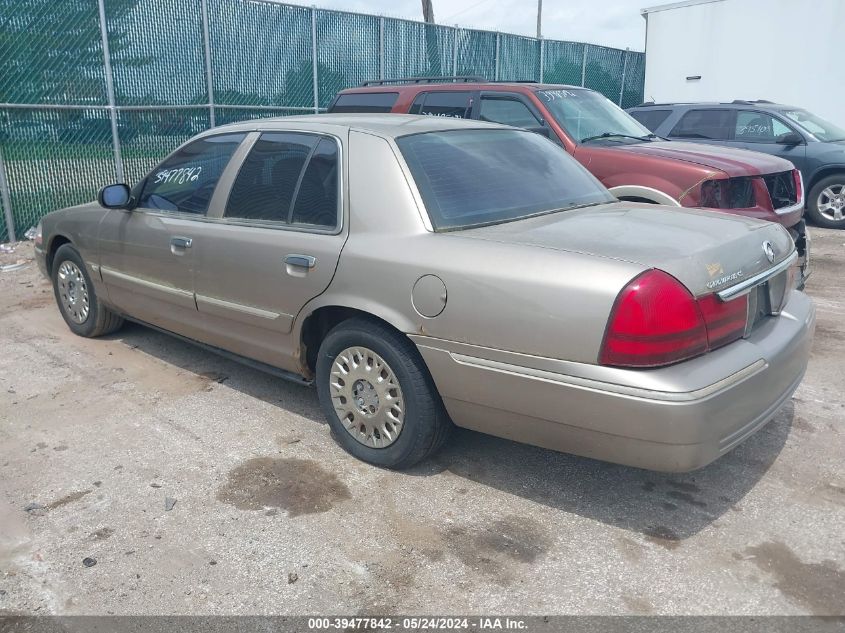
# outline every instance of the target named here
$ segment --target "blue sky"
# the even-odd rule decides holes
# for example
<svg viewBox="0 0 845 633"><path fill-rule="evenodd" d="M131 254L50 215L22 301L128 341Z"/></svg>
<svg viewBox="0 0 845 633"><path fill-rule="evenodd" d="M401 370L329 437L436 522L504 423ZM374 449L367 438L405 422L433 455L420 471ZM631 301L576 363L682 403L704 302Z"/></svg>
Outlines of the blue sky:
<svg viewBox="0 0 845 633"><path fill-rule="evenodd" d="M545 38L579 41L640 51L644 50L645 21L640 15L640 9L660 4L662 0L543 0L543 34ZM501 31L534 36L536 29L536 0L432 0L437 23ZM289 3L405 18L421 20L421 0L284 0Z"/></svg>

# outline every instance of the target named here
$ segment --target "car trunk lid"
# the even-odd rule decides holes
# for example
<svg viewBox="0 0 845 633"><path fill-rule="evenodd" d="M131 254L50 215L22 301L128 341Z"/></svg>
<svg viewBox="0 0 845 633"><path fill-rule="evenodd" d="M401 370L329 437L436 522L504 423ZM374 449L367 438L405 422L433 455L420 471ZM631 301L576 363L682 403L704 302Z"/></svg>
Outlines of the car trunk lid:
<svg viewBox="0 0 845 633"><path fill-rule="evenodd" d="M680 280L696 297L722 291L768 271L791 256L794 246L788 233L780 225L713 211L674 208L645 204L622 202L565 211L517 221L460 231L455 235L580 253L626 261L665 271ZM767 243L771 245L773 262L767 256ZM561 271L565 274L578 275L580 271Z"/></svg>

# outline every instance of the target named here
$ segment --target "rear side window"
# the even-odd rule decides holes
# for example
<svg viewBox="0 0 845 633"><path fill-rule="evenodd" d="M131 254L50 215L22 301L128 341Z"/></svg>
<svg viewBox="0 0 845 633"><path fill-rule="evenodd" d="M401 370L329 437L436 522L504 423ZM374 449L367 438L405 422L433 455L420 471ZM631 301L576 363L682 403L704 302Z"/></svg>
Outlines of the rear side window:
<svg viewBox="0 0 845 633"><path fill-rule="evenodd" d="M450 230L503 222L589 204L613 202L614 198L588 171L559 147L538 135L526 131L502 129L483 129L424 133L397 138L397 142L418 187L433 225L438 230Z"/></svg>
<svg viewBox="0 0 845 633"><path fill-rule="evenodd" d="M716 140L729 140L733 138L734 119L735 111L720 109L709 109L705 110L691 110L687 112L669 134L670 137L707 139Z"/></svg>
<svg viewBox="0 0 845 633"><path fill-rule="evenodd" d="M242 165L230 193L224 217L275 222L287 222L293 200L304 166L319 138L313 135L290 133L264 133L257 141Z"/></svg>
<svg viewBox="0 0 845 633"><path fill-rule="evenodd" d="M304 227L333 228L338 225L339 155L337 142L331 138L299 133L264 133L256 142L244 162L232 187L224 217L236 219L299 225Z"/></svg>
<svg viewBox="0 0 845 633"><path fill-rule="evenodd" d="M201 215L205 214L218 181L233 154L246 135L245 134L225 134L202 138L190 143L171 156L150 174L144 183L138 199L138 207L173 212Z"/></svg>
<svg viewBox="0 0 845 633"><path fill-rule="evenodd" d="M319 142L310 159L299 186L292 211L291 220L292 224L331 228L337 226L338 208L338 175L339 163L337 142L328 138L323 138Z"/></svg>
<svg viewBox="0 0 845 633"><path fill-rule="evenodd" d="M660 125L666 120L671 113L671 110L662 109L658 110L649 109L630 112L631 116L651 131L655 132Z"/></svg>
<svg viewBox="0 0 845 633"><path fill-rule="evenodd" d="M456 118L470 118L472 101L472 92L467 92L451 91L447 92L432 92L422 93L417 96L410 110L410 114L451 117Z"/></svg>
<svg viewBox="0 0 845 633"><path fill-rule="evenodd" d="M517 127L530 128L536 127L541 124L526 105L520 101L513 99L489 98L482 98L481 101L479 115L479 120L504 124Z"/></svg>
<svg viewBox="0 0 845 633"><path fill-rule="evenodd" d="M354 93L342 94L338 96L333 105L329 108L329 112L336 113L389 113L398 98L399 93L395 92L368 92L366 93Z"/></svg>

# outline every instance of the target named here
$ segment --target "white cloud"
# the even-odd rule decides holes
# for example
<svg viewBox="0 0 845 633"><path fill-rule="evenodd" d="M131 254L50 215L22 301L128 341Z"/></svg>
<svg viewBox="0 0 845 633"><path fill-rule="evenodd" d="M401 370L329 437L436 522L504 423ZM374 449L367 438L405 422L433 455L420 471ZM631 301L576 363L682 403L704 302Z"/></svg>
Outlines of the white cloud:
<svg viewBox="0 0 845 633"><path fill-rule="evenodd" d="M640 8L660 2L644 0L543 0L543 36L549 39L571 40L640 51L644 50L645 21L640 14ZM440 24L454 25L534 36L536 32L536 0L433 0L435 19ZM317 7L421 20L421 0L329 0L317 3ZM314 0L285 0L290 3L310 6L315 4Z"/></svg>

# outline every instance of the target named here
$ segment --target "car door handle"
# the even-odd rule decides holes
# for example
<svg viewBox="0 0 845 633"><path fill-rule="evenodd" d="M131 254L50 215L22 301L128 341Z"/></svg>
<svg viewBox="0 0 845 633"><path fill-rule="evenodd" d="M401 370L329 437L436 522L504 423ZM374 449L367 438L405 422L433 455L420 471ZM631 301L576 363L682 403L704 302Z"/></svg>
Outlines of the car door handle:
<svg viewBox="0 0 845 633"><path fill-rule="evenodd" d="M310 269L315 267L316 263L316 258L310 255L292 254L288 254L284 260L286 264Z"/></svg>
<svg viewBox="0 0 845 633"><path fill-rule="evenodd" d="M183 248L191 248L192 244L192 238L179 236L172 237L170 242L172 247Z"/></svg>

